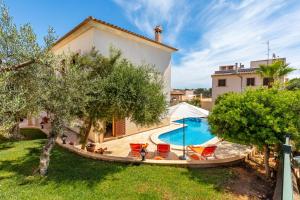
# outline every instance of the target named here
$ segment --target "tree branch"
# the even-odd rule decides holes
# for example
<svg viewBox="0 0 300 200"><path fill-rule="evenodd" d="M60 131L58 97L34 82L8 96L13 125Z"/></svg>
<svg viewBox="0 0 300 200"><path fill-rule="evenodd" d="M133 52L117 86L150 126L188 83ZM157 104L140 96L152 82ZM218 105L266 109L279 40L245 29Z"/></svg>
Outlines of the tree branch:
<svg viewBox="0 0 300 200"><path fill-rule="evenodd" d="M35 60L33 59L30 60L10 67L2 67L1 65L0 69L0 73L2 73L10 71L16 71L25 67L34 63L35 63Z"/></svg>

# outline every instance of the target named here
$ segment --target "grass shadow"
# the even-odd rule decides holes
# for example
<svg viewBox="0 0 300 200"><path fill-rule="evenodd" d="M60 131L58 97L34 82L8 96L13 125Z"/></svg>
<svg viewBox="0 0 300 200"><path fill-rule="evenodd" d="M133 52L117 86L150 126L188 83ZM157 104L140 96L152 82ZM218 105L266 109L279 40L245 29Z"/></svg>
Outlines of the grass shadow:
<svg viewBox="0 0 300 200"><path fill-rule="evenodd" d="M94 160L89 159L81 157L76 154L69 152L64 149L60 147L56 147L56 148L53 152L51 163L49 169L49 173L47 179L55 182L59 184L63 183L74 182L83 182L91 187L96 183L98 183L106 179L108 175L113 175L111 174L117 173L125 169L129 165L125 164L117 164L113 163Z"/></svg>
<svg viewBox="0 0 300 200"><path fill-rule="evenodd" d="M97 182L97 184L103 180L105 180L107 176L113 177L111 175L124 169L129 165L123 164L119 164L97 161L81 157L62 148L56 145L52 152L50 163L47 176L45 178L39 179L39 184L48 184L49 181L54 183L58 185L60 184L64 184L80 182L89 186L89 187L93 187ZM0 160L0 169L8 172L12 172L17 174L20 178L20 185L29 184L35 181L27 181L27 177L30 177L37 168L39 164L39 157L45 140L35 140L31 141L25 141L28 142L34 143L33 147L27 147L23 149L23 154L18 159L12 160Z"/></svg>
<svg viewBox="0 0 300 200"><path fill-rule="evenodd" d="M0 145L3 144L5 144L11 142L12 140L8 138L3 136L3 135L0 134Z"/></svg>
<svg viewBox="0 0 300 200"><path fill-rule="evenodd" d="M5 142L1 143L0 144L0 151L3 150L7 150L14 147L14 146L13 142L8 142L4 143Z"/></svg>
<svg viewBox="0 0 300 200"><path fill-rule="evenodd" d="M20 134L25 137L23 138L27 140L46 139L47 138L46 134L39 129L37 128L23 128L21 129L20 130Z"/></svg>
<svg viewBox="0 0 300 200"><path fill-rule="evenodd" d="M4 144L9 142L13 142L25 140L31 140L42 139L46 139L47 137L44 132L37 128L21 128L20 130L20 134L22 139L18 139L11 137L10 138L8 134L7 137L6 137L0 134L0 144Z"/></svg>
<svg viewBox="0 0 300 200"><path fill-rule="evenodd" d="M24 148L22 153L23 155L14 160L4 160L0 161L0 169L3 170L8 171L15 172L20 175L27 176L32 174L35 165L36 167L38 163L38 158L40 153L40 149L45 142L45 140L35 140L30 142L37 146L37 147ZM13 147L19 148L20 142L9 142L15 146ZM25 151L27 153L23 154Z"/></svg>

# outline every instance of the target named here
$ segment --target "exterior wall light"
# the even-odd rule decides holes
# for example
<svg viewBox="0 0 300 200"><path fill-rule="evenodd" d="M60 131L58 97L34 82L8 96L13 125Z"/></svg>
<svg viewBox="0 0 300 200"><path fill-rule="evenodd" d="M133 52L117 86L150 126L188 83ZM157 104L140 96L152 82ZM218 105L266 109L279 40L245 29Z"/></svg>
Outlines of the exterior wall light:
<svg viewBox="0 0 300 200"><path fill-rule="evenodd" d="M140 152L140 156L141 154L142 160L140 161L145 161L146 151L144 147L143 146Z"/></svg>
<svg viewBox="0 0 300 200"><path fill-rule="evenodd" d="M62 138L63 144L66 144L66 140L68 136L64 134L63 134L61 138Z"/></svg>

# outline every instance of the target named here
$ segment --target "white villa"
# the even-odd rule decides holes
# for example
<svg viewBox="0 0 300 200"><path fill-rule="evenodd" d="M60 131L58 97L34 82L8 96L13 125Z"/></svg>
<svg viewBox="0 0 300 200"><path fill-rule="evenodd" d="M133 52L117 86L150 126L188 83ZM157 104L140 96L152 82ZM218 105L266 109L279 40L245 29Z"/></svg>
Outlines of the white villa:
<svg viewBox="0 0 300 200"><path fill-rule="evenodd" d="M83 53L90 51L94 47L101 53L106 56L109 56L110 46L121 50L123 56L135 64L147 64L155 66L162 74L164 81L164 90L168 102L170 101L171 79L171 57L173 52L177 51L177 49L162 43L162 29L160 26L156 26L154 30L154 40L108 23L91 17L89 17L82 22L58 40L53 46L52 51L56 54L68 53L72 52ZM141 132L155 127L138 127L128 119L114 121L111 125L111 136L114 137ZM102 142L100 138L95 134L91 133L89 139L95 142ZM162 121L160 126L169 125L170 121L166 119Z"/></svg>

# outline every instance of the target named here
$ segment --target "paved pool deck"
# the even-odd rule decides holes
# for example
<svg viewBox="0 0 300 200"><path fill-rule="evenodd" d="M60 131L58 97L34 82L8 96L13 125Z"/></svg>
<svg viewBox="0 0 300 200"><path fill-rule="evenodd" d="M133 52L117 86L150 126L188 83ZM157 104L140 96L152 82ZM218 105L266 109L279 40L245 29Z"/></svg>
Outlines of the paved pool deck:
<svg viewBox="0 0 300 200"><path fill-rule="evenodd" d="M68 136L67 140L75 143L75 145L63 144L59 137L57 141L57 144L81 156L93 159L110 161L121 162L136 162L140 163L140 158L132 157L130 153L130 143L148 143L147 152L148 150L148 159L142 163L155 164L170 165L193 166L216 166L243 160L251 152L251 148L247 146L233 143L225 141L221 141L215 138L204 145L217 144L217 149L215 153L216 158L207 160L179 160L179 156L183 155L182 150L176 149L171 149L171 152L167 158L163 160L154 160L153 158L156 154L156 141L151 140L151 136L160 134L177 129L182 127L182 124L172 123L168 126L151 130L131 135L101 143L96 143L96 148L107 148L107 151L103 154L91 153L80 149L79 138L76 133L66 128L64 133ZM20 125L21 128L41 128L38 123L29 127L25 119ZM42 131L48 134L51 128L47 123ZM187 152L188 156L192 152Z"/></svg>
<svg viewBox="0 0 300 200"><path fill-rule="evenodd" d="M103 148L107 147L108 151L106 155L121 157L127 157L131 155L129 155L130 149L130 143L148 143L147 151L155 153L156 149L156 144L152 141L151 136L154 135L158 135L182 127L182 124L173 123L169 126L168 126L148 131L128 136L124 137L123 138L105 142L100 144L97 144L97 148ZM215 154L217 158L226 158L238 156L244 156L248 154L251 150L248 146L241 145L225 141L221 141L216 138L205 144L206 145L217 144L217 149ZM176 159L184 153L179 148L173 149L171 145L171 150L175 155L172 159Z"/></svg>

